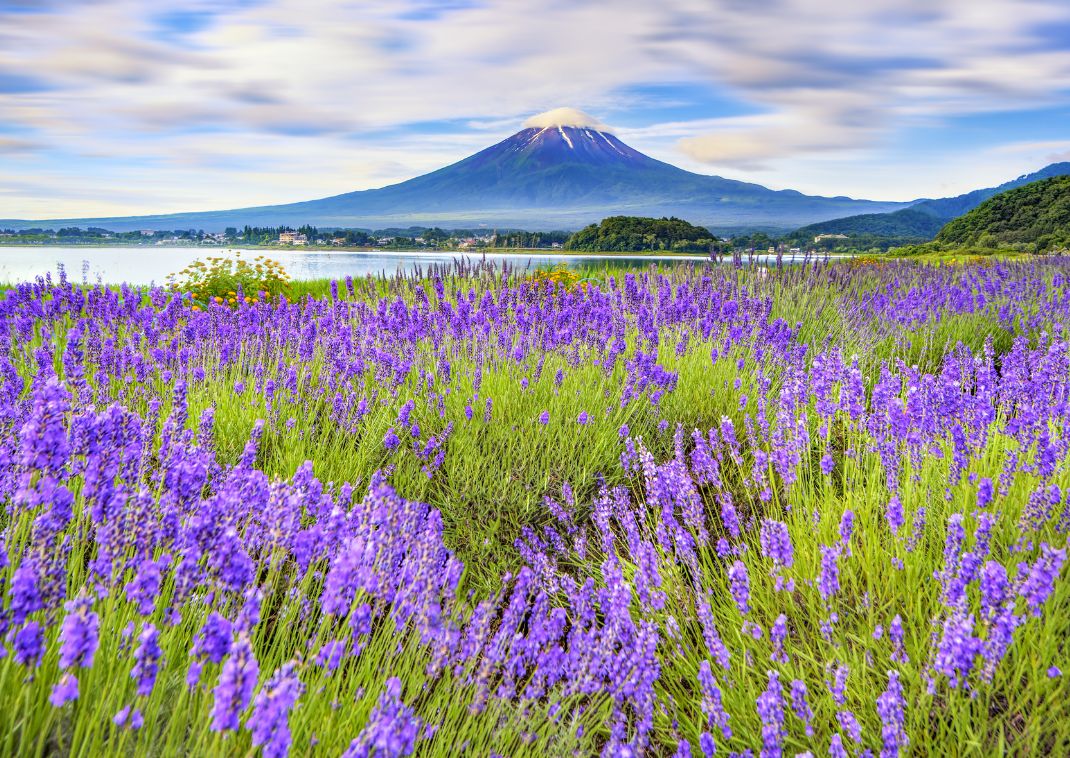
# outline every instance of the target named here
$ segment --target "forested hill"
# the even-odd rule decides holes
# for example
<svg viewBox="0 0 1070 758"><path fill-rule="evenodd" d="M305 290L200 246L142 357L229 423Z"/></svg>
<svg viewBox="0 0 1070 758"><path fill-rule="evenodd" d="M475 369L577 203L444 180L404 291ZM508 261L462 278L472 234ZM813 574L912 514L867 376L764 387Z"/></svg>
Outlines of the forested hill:
<svg viewBox="0 0 1070 758"><path fill-rule="evenodd" d="M615 216L603 219L600 223L587 226L573 234L565 243L564 249L582 251L653 251L708 252L711 245L716 245L718 241L713 233L708 229L674 217L654 218L627 216Z"/></svg>
<svg viewBox="0 0 1070 758"><path fill-rule="evenodd" d="M1039 181L996 195L968 213L949 222L937 235L936 242L944 244L987 248L1010 247L1032 252L1045 252L1070 246L1070 176L1058 176Z"/></svg>
<svg viewBox="0 0 1070 758"><path fill-rule="evenodd" d="M799 229L789 236L792 241L804 245L812 243L813 239L820 235L846 235L856 242L856 246L860 246L859 242L872 237L878 237L895 244L903 244L932 239L939 231L947 220L938 218L924 212L910 208L890 213L864 214L812 224Z"/></svg>

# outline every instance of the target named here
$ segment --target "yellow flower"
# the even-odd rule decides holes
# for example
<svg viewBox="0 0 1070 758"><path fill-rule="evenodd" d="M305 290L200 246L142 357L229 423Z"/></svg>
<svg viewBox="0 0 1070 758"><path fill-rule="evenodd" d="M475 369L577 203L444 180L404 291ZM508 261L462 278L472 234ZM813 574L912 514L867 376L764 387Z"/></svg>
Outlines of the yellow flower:
<svg viewBox="0 0 1070 758"><path fill-rule="evenodd" d="M192 307L192 311L195 312L200 312L201 310L201 308L199 306L195 305Z"/></svg>
<svg viewBox="0 0 1070 758"><path fill-rule="evenodd" d="M216 296L212 299L218 304L222 304L223 302L223 298L219 296Z"/></svg>

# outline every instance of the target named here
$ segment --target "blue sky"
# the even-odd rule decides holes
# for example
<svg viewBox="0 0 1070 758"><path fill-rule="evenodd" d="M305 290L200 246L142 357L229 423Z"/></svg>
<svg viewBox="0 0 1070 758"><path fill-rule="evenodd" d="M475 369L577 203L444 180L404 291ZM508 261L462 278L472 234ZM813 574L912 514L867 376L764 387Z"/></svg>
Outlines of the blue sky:
<svg viewBox="0 0 1070 758"><path fill-rule="evenodd" d="M343 2L332 0L0 0L0 218L47 218L218 209L313 198L392 183L452 162L511 134L534 113L561 106L580 108L612 126L632 147L691 170L808 192L894 200L950 195L999 183L1070 155L1070 3L1065 0L870 0L852 4L807 0L409 0Z"/></svg>

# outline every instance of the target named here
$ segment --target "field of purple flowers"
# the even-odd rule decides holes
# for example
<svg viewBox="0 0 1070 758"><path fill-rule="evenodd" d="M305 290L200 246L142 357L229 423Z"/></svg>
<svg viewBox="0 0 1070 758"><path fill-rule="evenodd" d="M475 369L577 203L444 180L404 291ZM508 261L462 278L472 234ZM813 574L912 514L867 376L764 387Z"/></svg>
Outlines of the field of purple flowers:
<svg viewBox="0 0 1070 758"><path fill-rule="evenodd" d="M1070 595L1064 575L1070 516L1070 258L961 266L810 264L784 268L682 267L600 276L570 289L479 266L456 265L413 277L335 282L314 297L194 311L182 294L40 280L8 289L0 302L0 521L0 755L482 755L1070 755Z"/></svg>

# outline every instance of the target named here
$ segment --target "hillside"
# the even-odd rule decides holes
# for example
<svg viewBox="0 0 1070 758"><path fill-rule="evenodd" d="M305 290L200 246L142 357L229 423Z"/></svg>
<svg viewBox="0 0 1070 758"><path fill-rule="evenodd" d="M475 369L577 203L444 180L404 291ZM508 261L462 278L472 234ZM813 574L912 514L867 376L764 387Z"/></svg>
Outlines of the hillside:
<svg viewBox="0 0 1070 758"><path fill-rule="evenodd" d="M988 199L1006 191L1052 177L1070 175L1070 161L1052 164L1034 173L1023 175L995 187L980 189L954 197L918 201L908 208L890 212L860 214L816 223L797 229L789 238L803 244L822 234L842 234L848 236L847 246L861 248L911 244L933 239L947 222L975 208Z"/></svg>
<svg viewBox="0 0 1070 758"><path fill-rule="evenodd" d="M582 251L648 251L707 252L717 241L709 230L674 217L657 219L641 217L617 216L604 219L600 223L590 225L573 234L565 243L564 249Z"/></svg>
<svg viewBox="0 0 1070 758"><path fill-rule="evenodd" d="M813 224L799 229L789 235L789 239L801 245L812 245L819 235L847 235L847 242L855 247L864 248L872 246L883 247L926 241L932 239L942 227L945 221L922 211L909 208L891 213L865 214Z"/></svg>
<svg viewBox="0 0 1070 758"><path fill-rule="evenodd" d="M958 217L977 207L986 200L1009 190L1052 177L1070 175L1070 162L1060 162L1049 165L1038 171L1024 175L995 187L976 190L956 197L922 201L912 206L912 209L921 211L943 219L949 219Z"/></svg>
<svg viewBox="0 0 1070 758"><path fill-rule="evenodd" d="M1009 248L1032 252L1043 252L1070 246L1070 176L1057 176L1010 190L989 199L967 214L951 221L936 236L937 244L987 248Z"/></svg>

